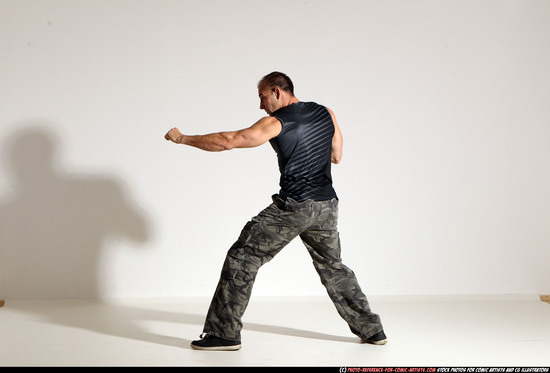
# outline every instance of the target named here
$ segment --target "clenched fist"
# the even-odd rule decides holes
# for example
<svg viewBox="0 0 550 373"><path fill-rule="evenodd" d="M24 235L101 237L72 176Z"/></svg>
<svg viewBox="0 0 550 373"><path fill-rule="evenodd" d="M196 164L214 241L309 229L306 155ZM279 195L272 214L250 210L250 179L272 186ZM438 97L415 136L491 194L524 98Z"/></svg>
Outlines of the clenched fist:
<svg viewBox="0 0 550 373"><path fill-rule="evenodd" d="M166 133L165 138L166 140L171 141L175 143L179 143L179 140L182 135L182 133L176 128L172 128L171 130Z"/></svg>

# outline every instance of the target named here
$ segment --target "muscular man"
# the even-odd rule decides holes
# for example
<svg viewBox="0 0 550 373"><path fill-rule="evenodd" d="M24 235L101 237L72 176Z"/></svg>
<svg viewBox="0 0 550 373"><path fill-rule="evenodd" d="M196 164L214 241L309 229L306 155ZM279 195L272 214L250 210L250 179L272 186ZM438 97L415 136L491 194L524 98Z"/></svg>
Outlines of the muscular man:
<svg viewBox="0 0 550 373"><path fill-rule="evenodd" d="M272 196L273 203L246 224L238 239L228 251L217 287L208 311L201 339L191 342L192 348L202 350L236 350L241 348L242 317L247 306L258 269L272 258L288 243L299 236L313 259L314 266L339 314L348 324L352 332L368 343L381 345L387 342L379 316L371 311L369 304L352 271L342 263L340 255L340 242L337 227L338 199L332 186L331 163L337 164L341 160L343 143L342 136L334 115L331 110L313 102L301 102L295 97L293 84L289 77L279 72L273 72L262 78L258 85L260 106L268 115L246 129L195 136L184 135L177 128L173 128L165 135L166 139L178 144L188 145L207 151L222 151L237 148L257 147L269 141L277 154L281 176L279 193Z"/></svg>

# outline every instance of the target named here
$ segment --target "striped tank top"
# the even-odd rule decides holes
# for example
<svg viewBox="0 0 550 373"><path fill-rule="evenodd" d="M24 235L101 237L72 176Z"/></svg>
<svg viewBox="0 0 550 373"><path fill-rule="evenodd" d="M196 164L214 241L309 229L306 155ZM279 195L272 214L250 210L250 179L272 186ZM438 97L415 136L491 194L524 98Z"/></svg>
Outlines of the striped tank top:
<svg viewBox="0 0 550 373"><path fill-rule="evenodd" d="M307 200L322 201L329 200L337 197L332 185L331 164L332 139L335 131L331 115L325 107L313 102L298 102L282 108L271 114L282 123L282 129L279 135L269 141L277 154L280 173L280 195L284 198L289 197L299 202Z"/></svg>

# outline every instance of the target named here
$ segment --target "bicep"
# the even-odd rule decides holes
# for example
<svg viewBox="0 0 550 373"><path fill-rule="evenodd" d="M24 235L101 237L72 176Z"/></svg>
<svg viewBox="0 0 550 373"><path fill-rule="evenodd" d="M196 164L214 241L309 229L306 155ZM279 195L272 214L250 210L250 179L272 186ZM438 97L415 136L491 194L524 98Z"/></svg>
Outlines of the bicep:
<svg viewBox="0 0 550 373"><path fill-rule="evenodd" d="M250 127L236 132L234 134L232 143L232 147L237 148L246 148L259 146L265 143L279 134L282 128L281 124L276 118L270 117L264 117Z"/></svg>

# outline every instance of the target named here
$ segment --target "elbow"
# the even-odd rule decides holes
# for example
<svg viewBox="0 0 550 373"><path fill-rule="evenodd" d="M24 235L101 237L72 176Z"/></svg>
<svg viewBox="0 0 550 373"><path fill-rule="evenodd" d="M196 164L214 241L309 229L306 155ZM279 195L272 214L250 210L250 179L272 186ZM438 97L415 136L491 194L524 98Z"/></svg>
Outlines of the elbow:
<svg viewBox="0 0 550 373"><path fill-rule="evenodd" d="M236 146L233 142L229 141L227 141L222 144L221 145L219 151L226 151L231 150L235 148L236 148Z"/></svg>
<svg viewBox="0 0 550 373"><path fill-rule="evenodd" d="M339 164L342 158L342 152L340 151L333 151L331 155L331 162L334 164Z"/></svg>
<svg viewBox="0 0 550 373"><path fill-rule="evenodd" d="M227 151L235 148L236 146L234 139L230 137L225 137L222 139L216 145L216 151Z"/></svg>
<svg viewBox="0 0 550 373"><path fill-rule="evenodd" d="M223 141L221 142L220 147L221 147L220 151L224 151L231 150L237 148L243 147L243 138L237 134L226 134Z"/></svg>

